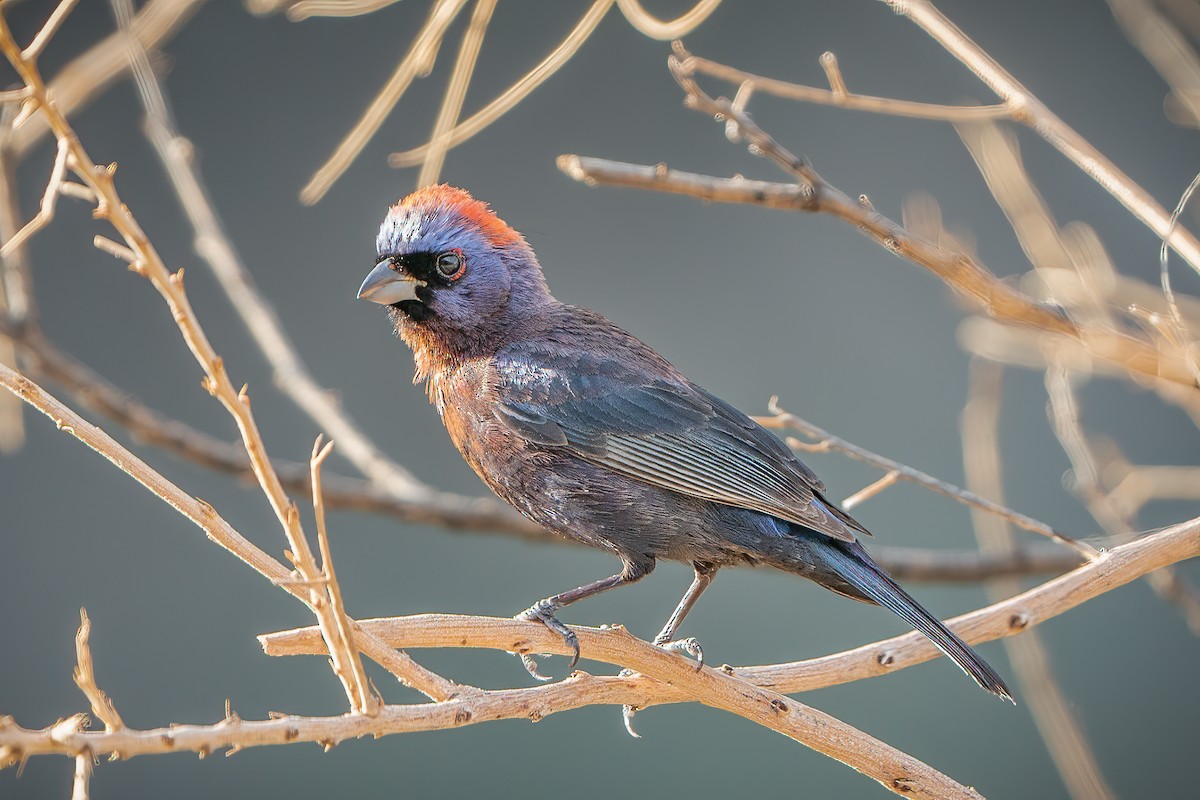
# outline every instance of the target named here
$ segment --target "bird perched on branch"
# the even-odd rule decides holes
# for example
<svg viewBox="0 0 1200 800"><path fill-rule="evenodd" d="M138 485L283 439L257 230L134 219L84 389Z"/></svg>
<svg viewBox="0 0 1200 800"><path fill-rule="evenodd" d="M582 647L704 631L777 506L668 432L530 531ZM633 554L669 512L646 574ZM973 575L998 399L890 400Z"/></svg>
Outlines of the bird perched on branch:
<svg viewBox="0 0 1200 800"><path fill-rule="evenodd" d="M360 287L357 297L385 305L399 335L413 350L417 372L460 454L497 495L535 522L559 534L607 550L623 562L620 573L539 601L517 617L544 623L579 653L577 636L555 616L563 606L646 577L660 558L692 564L696 577L654 643L704 659L694 639L674 639L679 626L721 566L766 565L804 576L841 595L887 608L923 634L985 690L1012 699L1001 677L960 639L905 592L855 539L869 532L824 496L825 486L778 438L726 403L690 381L650 347L595 312L558 302L550 293L537 258L523 237L464 190L441 185L420 189L391 207L377 235L377 263ZM535 663L524 655L526 667L538 678Z"/></svg>

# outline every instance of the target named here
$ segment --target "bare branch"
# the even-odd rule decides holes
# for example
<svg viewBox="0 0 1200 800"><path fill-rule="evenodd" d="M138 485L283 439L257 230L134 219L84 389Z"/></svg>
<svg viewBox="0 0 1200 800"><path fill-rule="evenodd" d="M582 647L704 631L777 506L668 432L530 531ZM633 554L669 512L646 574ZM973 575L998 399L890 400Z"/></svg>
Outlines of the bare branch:
<svg viewBox="0 0 1200 800"><path fill-rule="evenodd" d="M774 416L755 418L759 423L770 428L796 430L816 441L810 448L826 451L832 450L840 452L897 475L897 479L909 481L968 506L997 516L1031 532L1037 533L1072 548L1086 559L1094 560L1100 553L1085 542L1071 538L1042 522L903 464L846 441L811 423L785 411L778 406L776 399L772 398L769 409ZM789 446L806 445L789 437Z"/></svg>
<svg viewBox="0 0 1200 800"><path fill-rule="evenodd" d="M61 0L29 46L21 53L25 59L32 61L36 60L78 2L78 0Z"/></svg>
<svg viewBox="0 0 1200 800"><path fill-rule="evenodd" d="M80 608L81 623L75 638L77 664L73 674L73 680L89 701L93 714L104 723L106 731L112 732L124 729L124 723L107 694L100 689L96 683L92 658L89 645L90 621L85 609Z"/></svg>
<svg viewBox="0 0 1200 800"><path fill-rule="evenodd" d="M117 80L130 67L123 34L113 33L63 67L47 88L57 109L65 118L83 108ZM152 48L173 36L205 0L148 0L133 20L132 30L144 47ZM22 158L51 131L43 118L35 116L12 135L11 153L15 157Z"/></svg>
<svg viewBox="0 0 1200 800"><path fill-rule="evenodd" d="M1021 633L1085 602L1165 566L1200 556L1200 519L1194 519L1109 549L1097 560L1014 597L947 621L947 625L969 643L976 644ZM760 686L787 694L810 691L894 672L940 657L938 650L920 633L913 632L827 656L783 664L720 669ZM412 616L359 621L361 626L391 645L410 649L471 647L571 655L561 636L516 620L436 614ZM608 663L628 663L615 641L628 636L623 630L571 626L580 639L582 657ZM325 654L318 630L311 627L263 635L259 638L267 655Z"/></svg>
<svg viewBox="0 0 1200 800"><path fill-rule="evenodd" d="M340 451L376 487L399 501L426 501L436 493L379 450L335 400L331 392L317 383L285 332L276 312L261 294L230 241L208 195L193 159L193 146L176 129L161 88L152 71L147 53L134 37L126 37L133 73L146 114L147 134L166 170L172 185L195 232L195 248L211 269L272 369L275 385L339 443ZM129 26L129 13L117 13L119 25L123 31Z"/></svg>
<svg viewBox="0 0 1200 800"><path fill-rule="evenodd" d="M483 108L450 130L445 134L446 148L452 148L458 146L483 130L510 110L560 69L578 50L599 24L613 4L613 0L594 0L593 4L563 41L538 64ZM410 150L394 153L389 156L388 164L397 169L422 163L428 154L430 145L426 143Z"/></svg>
<svg viewBox="0 0 1200 800"><path fill-rule="evenodd" d="M477 58L488 26L496 6L497 0L476 0L476 5L467 29L462 39L458 56L440 107L428 145L428 151L417 180L418 187L436 183L442 169L450 144L448 134L458 121L470 82L474 73Z"/></svg>
<svg viewBox="0 0 1200 800"><path fill-rule="evenodd" d="M75 757L75 768L72 787L71 800L89 800L89 788L93 765L93 758L90 752L86 749Z"/></svg>
<svg viewBox="0 0 1200 800"><path fill-rule="evenodd" d="M393 74L331 156L310 179L300 193L301 202L307 205L315 204L350 165L368 142L373 137L414 79L429 73L440 48L443 35L468 0L437 0L428 18Z"/></svg>
<svg viewBox="0 0 1200 800"><path fill-rule="evenodd" d="M1096 757L1051 666L1050 657L1038 631L1030 630L1023 636L1004 639L1004 644L1021 690L1020 694L1028 704L1038 730L1069 793L1076 800L1105 800L1115 796L1105 780ZM967 486L981 494L1000 500L1004 498L999 434L1003 368L998 365L973 359L969 371L969 395L960 420ZM1010 552L1016 543L1005 519L972 508L975 531L982 550ZM1015 577L988 582L988 596L994 603L1018 593L1021 585Z"/></svg>
<svg viewBox="0 0 1200 800"><path fill-rule="evenodd" d="M1160 238L1166 238L1179 255L1196 270L1200 272L1200 240L1183 228L1171 229L1169 213L1140 186L1056 115L990 56L926 0L883 0L897 13L910 19L963 64L1013 109L1013 119L1025 124L1097 182Z"/></svg>
<svg viewBox="0 0 1200 800"><path fill-rule="evenodd" d="M666 41L686 36L707 19L722 0L698 0L692 9L671 21L664 21L655 17L642 7L640 0L617 0L618 7L632 26L640 32L650 38Z"/></svg>
<svg viewBox="0 0 1200 800"><path fill-rule="evenodd" d="M6 258L23 245L26 240L39 231L53 219L60 188L65 178L69 158L68 148L69 144L65 139L58 143L57 154L40 205L38 213L0 247L0 258Z"/></svg>
<svg viewBox="0 0 1200 800"><path fill-rule="evenodd" d="M841 91L798 84L762 76L690 54L681 61L682 68L690 74L704 74L739 85L751 84L756 91L787 99L872 113L920 119L947 121L977 121L1011 117L1012 111L1006 104L988 105L944 105L857 94L849 91L843 83ZM836 66L836 57L831 53L822 54L821 61L828 78L827 55ZM841 75L839 66L837 75Z"/></svg>

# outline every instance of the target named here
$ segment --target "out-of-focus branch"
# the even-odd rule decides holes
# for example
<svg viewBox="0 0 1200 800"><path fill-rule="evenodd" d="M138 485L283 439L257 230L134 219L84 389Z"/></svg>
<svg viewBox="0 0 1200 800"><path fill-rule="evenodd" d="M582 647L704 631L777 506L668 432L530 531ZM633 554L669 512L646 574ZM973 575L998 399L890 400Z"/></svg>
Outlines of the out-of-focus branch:
<svg viewBox="0 0 1200 800"><path fill-rule="evenodd" d="M1159 11L1157 4L1143 0L1108 0L1115 18L1133 44L1159 73L1171 89L1164 107L1173 122L1193 128L1200 127L1200 58L1195 50L1167 15Z"/></svg>
<svg viewBox="0 0 1200 800"><path fill-rule="evenodd" d="M1080 421L1076 395L1069 370L1061 364L1054 364L1045 371L1046 390L1050 401L1048 409L1055 434L1072 465L1073 489L1095 520L1119 542L1127 541L1131 531L1136 529L1136 517L1125 512L1104 490L1099 467ZM1160 596L1178 606L1192 632L1200 637L1200 592L1175 571L1164 569L1148 577L1150 584Z"/></svg>
<svg viewBox="0 0 1200 800"><path fill-rule="evenodd" d="M1097 759L1052 669L1050 657L1038 631L1030 630L1025 635L1005 639L1004 644L1020 688L1020 695L1028 705L1038 730L1065 785L1075 800L1103 800L1115 797L1104 778ZM969 374L969 395L960 420L967 487L980 494L999 500L1004 498L999 430L1001 410L1003 366L973 358ZM988 552L1011 552L1017 544L1005 519L972 508L971 514L981 549ZM1014 577L989 581L987 594L993 603L1019 593L1021 583Z"/></svg>
<svg viewBox="0 0 1200 800"><path fill-rule="evenodd" d="M49 84L48 89L56 107L64 116L70 116L80 110L117 80L130 66L123 34L113 33L63 67ZM149 0L132 20L131 30L145 48L153 48L171 38L205 0ZM44 118L36 115L29 119L12 134L11 156L20 159L50 132Z"/></svg>
<svg viewBox="0 0 1200 800"><path fill-rule="evenodd" d="M78 403L116 421L138 440L166 450L206 468L252 478L249 461L242 446L210 436L177 419L169 419L113 385L39 336L7 327L0 320L0 337L11 336L26 360L31 376L42 376L70 391ZM493 498L476 498L438 491L432 498L412 501L397 500L366 481L339 475L325 475L322 483L327 507L388 515L406 522L436 525L447 529L503 534L541 543L576 544L533 524ZM1079 565L1081 557L1056 547L1023 547L1009 554L988 554L975 551L876 546L871 549L874 557L899 579L936 582L974 582L1001 575L1034 575L1065 572ZM275 461L277 472L288 491L309 492L308 466L297 462Z"/></svg>
<svg viewBox="0 0 1200 800"><path fill-rule="evenodd" d="M774 416L757 418L758 422L766 427L798 431L813 440L807 443L789 436L789 446L808 451L837 451L891 473L896 473L898 478L918 485L975 509L994 515L1031 532L1037 533L1072 548L1086 559L1093 560L1099 555L1098 551L1085 542L1071 538L1042 522L906 465L875 453L838 437L813 424L782 409L774 397L768 407Z"/></svg>
<svg viewBox="0 0 1200 800"><path fill-rule="evenodd" d="M690 73L708 75L734 84L747 87L747 91L764 93L786 99L872 113L921 119L957 122L987 120L1010 117L1012 112L1008 104L982 105L945 105L857 94L847 90L844 81L836 88L827 89L780 80L759 75L694 55L688 55L682 62L683 69ZM820 57L829 76L842 76L833 53L827 52Z"/></svg>
<svg viewBox="0 0 1200 800"><path fill-rule="evenodd" d="M378 130L414 79L428 74L432 68L447 29L468 0L436 0L427 19L392 75L330 157L310 179L300 193L301 202L307 205L316 203L349 166Z"/></svg>
<svg viewBox="0 0 1200 800"><path fill-rule="evenodd" d="M458 121L486 31L496 6L497 0L476 0L476 5L467 29L463 36L458 56L440 107L428 144L429 148L417 180L418 187L434 184L440 174L450 145L448 134Z"/></svg>
<svg viewBox="0 0 1200 800"><path fill-rule="evenodd" d="M36 321L31 299L29 271L24 249L16 248L0 258L0 322L14 326L26 327L33 326ZM14 107L7 105L0 109L0 243L9 242L21 226L20 206L16 181L16 159L11 150L11 138ZM17 399L7 395L0 399L0 455L14 452L22 448L25 438L23 415L23 404ZM16 345L7 337L0 335L0 363L17 368Z"/></svg>
<svg viewBox="0 0 1200 800"><path fill-rule="evenodd" d="M290 21L301 21L314 17L349 17L369 14L393 4L398 0L245 0L245 5L250 12L257 15L263 15L285 11Z"/></svg>
<svg viewBox="0 0 1200 800"><path fill-rule="evenodd" d="M480 132L509 111L554 74L570 59L587 40L611 7L615 0L594 0L593 4L559 45L532 69L484 107L445 133L444 139L448 148L456 147ZM422 163L428 156L430 144L426 143L412 149L391 154L388 161L389 165L397 169Z"/></svg>
<svg viewBox="0 0 1200 800"><path fill-rule="evenodd" d="M146 132L161 160L194 231L196 250L212 271L273 370L274 383L338 443L342 454L383 493L404 501L432 499L434 492L406 469L385 456L338 405L331 392L317 383L287 336L276 313L258 289L227 236L206 191L195 164L193 146L177 130L146 52L134 37L125 38L137 87L146 113ZM122 31L130 25L127 14L116 14Z"/></svg>
<svg viewBox="0 0 1200 800"><path fill-rule="evenodd" d="M1013 109L1013 119L1029 127L1098 183L1160 238L1167 238L1173 248L1194 269L1200 272L1200 240L1183 228L1171 229L1170 214L1144 189L1056 115L997 62L931 4L926 0L882 0L897 13L910 19L963 64Z"/></svg>
<svg viewBox="0 0 1200 800"><path fill-rule="evenodd" d="M644 9L639 0L617 0L618 7L632 26L640 32L650 38L666 41L686 36L707 19L720 4L721 0L698 0L693 8L673 20L665 21L658 19Z"/></svg>

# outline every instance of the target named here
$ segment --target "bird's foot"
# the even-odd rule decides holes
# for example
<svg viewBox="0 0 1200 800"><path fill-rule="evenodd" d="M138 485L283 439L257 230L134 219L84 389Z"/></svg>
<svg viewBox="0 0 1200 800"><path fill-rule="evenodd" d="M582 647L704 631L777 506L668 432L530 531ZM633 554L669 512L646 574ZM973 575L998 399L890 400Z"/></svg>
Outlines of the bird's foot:
<svg viewBox="0 0 1200 800"><path fill-rule="evenodd" d="M664 642L656 639L654 645L668 652L678 652L685 653L693 658L696 662L695 668L698 673L704 665L704 658L703 649L695 638L689 637L687 638Z"/></svg>
<svg viewBox="0 0 1200 800"><path fill-rule="evenodd" d="M633 725L633 720L634 716L639 709L635 706L626 704L622 706L622 713L623 721L626 731L631 737L641 739L641 735L636 731ZM630 677L636 674L632 669L622 669L619 673L620 678Z"/></svg>
<svg viewBox="0 0 1200 800"><path fill-rule="evenodd" d="M568 647L572 649L573 655L568 668L574 668L580 658L580 648L577 635L567 626L559 620L554 614L561 606L549 599L543 599L514 617L516 620L540 622L550 630L557 633L561 636ZM537 663L533 657L522 652L520 656L523 664L532 677L538 680L547 681L553 679L538 673Z"/></svg>

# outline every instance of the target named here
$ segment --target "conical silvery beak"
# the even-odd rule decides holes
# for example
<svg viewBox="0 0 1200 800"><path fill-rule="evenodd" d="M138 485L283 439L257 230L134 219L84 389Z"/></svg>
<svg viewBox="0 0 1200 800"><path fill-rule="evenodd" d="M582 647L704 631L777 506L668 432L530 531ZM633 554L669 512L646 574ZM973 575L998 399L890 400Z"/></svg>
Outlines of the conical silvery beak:
<svg viewBox="0 0 1200 800"><path fill-rule="evenodd" d="M378 263L366 277L358 291L357 298L385 305L391 305L406 300L416 300L416 288L426 286L425 282L392 268L390 259Z"/></svg>

